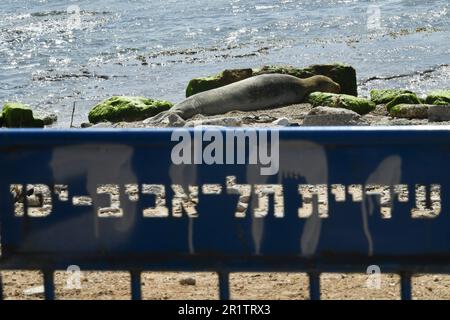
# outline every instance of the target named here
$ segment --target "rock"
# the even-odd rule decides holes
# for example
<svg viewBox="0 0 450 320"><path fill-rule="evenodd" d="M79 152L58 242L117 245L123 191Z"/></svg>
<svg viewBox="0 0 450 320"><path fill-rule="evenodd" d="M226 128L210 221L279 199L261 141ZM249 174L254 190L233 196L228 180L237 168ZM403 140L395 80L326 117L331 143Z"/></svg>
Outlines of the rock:
<svg viewBox="0 0 450 320"><path fill-rule="evenodd" d="M93 124L91 123L81 123L80 127L83 128L88 128L93 126Z"/></svg>
<svg viewBox="0 0 450 320"><path fill-rule="evenodd" d="M240 118L230 117L223 117L219 118L213 118L207 119L209 118L198 120L193 120L186 122L185 127L207 126L215 126L234 127L238 127L242 125L242 122Z"/></svg>
<svg viewBox="0 0 450 320"><path fill-rule="evenodd" d="M415 119L426 119L428 116L428 111L429 105L419 104L400 104L395 106L390 109L390 115L394 117L400 118Z"/></svg>
<svg viewBox="0 0 450 320"><path fill-rule="evenodd" d="M408 94L408 93L412 94L413 92L407 90L397 89L386 89L382 90L378 89L375 89L370 91L371 101L372 101L376 104L386 104L393 100L398 96L404 94Z"/></svg>
<svg viewBox="0 0 450 320"><path fill-rule="evenodd" d="M58 116L57 118L57 114L53 113L41 112L37 112L36 117L40 119L44 122L44 125L51 125L57 122Z"/></svg>
<svg viewBox="0 0 450 320"><path fill-rule="evenodd" d="M428 124L428 120L426 119L413 119L399 118L385 117L381 117L383 118L379 118L371 119L369 121L372 127L373 126L396 126L415 125L424 125Z"/></svg>
<svg viewBox="0 0 450 320"><path fill-rule="evenodd" d="M6 127L13 128L43 128L44 124L43 120L34 118L32 110L26 105L19 103L7 103L3 106L2 115L2 125Z"/></svg>
<svg viewBox="0 0 450 320"><path fill-rule="evenodd" d="M43 285L38 286L34 287L33 287L23 290L24 295L30 296L35 295L39 295L44 294L45 290Z"/></svg>
<svg viewBox="0 0 450 320"><path fill-rule="evenodd" d="M182 119L179 115L175 114L170 114L160 122L168 127L183 127L185 124L186 123L184 119Z"/></svg>
<svg viewBox="0 0 450 320"><path fill-rule="evenodd" d="M201 125L201 129L207 130L206 129L210 130L221 131L226 130L227 128L226 126L214 125Z"/></svg>
<svg viewBox="0 0 450 320"><path fill-rule="evenodd" d="M280 118L272 122L272 124L279 126L290 126L290 122L288 118L284 117L283 117L281 118Z"/></svg>
<svg viewBox="0 0 450 320"><path fill-rule="evenodd" d="M319 106L314 108L307 114L310 115L341 115L343 114L356 116L360 118L360 115L354 111L348 109L342 108L331 107L323 106Z"/></svg>
<svg viewBox="0 0 450 320"><path fill-rule="evenodd" d="M186 90L186 97L205 91L213 89L246 79L250 77L265 74L278 73L291 75L300 78L308 78L315 75L325 75L341 85L341 93L357 96L357 87L356 72L353 67L342 64L322 64L320 65L314 65L304 68L297 68L290 66L266 66L256 69L243 69L225 70L218 74L208 77L192 79L189 83Z"/></svg>
<svg viewBox="0 0 450 320"><path fill-rule="evenodd" d="M140 64L144 66L148 65L148 63L146 57L142 55L139 55L135 58L142 63Z"/></svg>
<svg viewBox="0 0 450 320"><path fill-rule="evenodd" d="M352 125L362 125L367 124L361 118L361 116L357 113L348 109L331 107L325 107L319 106L311 110L305 118L303 122L303 126L329 126Z"/></svg>
<svg viewBox="0 0 450 320"><path fill-rule="evenodd" d="M246 116L242 117L242 122L247 124L262 123L272 123L274 120L275 122L277 118L267 115L260 115L262 116L256 115L249 115L251 116Z"/></svg>
<svg viewBox="0 0 450 320"><path fill-rule="evenodd" d="M51 125L55 123L56 123L58 118L56 114L49 114L45 116L42 119L44 123L44 125Z"/></svg>
<svg viewBox="0 0 450 320"><path fill-rule="evenodd" d="M438 90L429 93L426 99L426 103L430 104L439 105L449 105L450 103L450 90Z"/></svg>
<svg viewBox="0 0 450 320"><path fill-rule="evenodd" d="M373 102L363 98L360 98L349 95L318 92L314 92L309 95L307 99L314 107L320 106L324 106L336 108L342 108L351 110L361 115L363 115L375 110L376 106Z"/></svg>
<svg viewBox="0 0 450 320"><path fill-rule="evenodd" d="M252 69L231 69L229 70L225 70L215 75L209 77L199 78L195 78L190 81L187 87L186 92L186 97L188 97L198 93L206 91L227 85L235 82L240 81L253 76L253 72Z"/></svg>
<svg viewBox="0 0 450 320"><path fill-rule="evenodd" d="M422 102L417 96L415 93L404 93L406 94L401 94L397 96L385 106L390 113L391 108L397 105L402 104L422 104Z"/></svg>
<svg viewBox="0 0 450 320"><path fill-rule="evenodd" d="M417 124L408 119L394 119L390 121L389 121L387 125L396 126L404 126L415 125Z"/></svg>
<svg viewBox="0 0 450 320"><path fill-rule="evenodd" d="M90 128L98 129L107 128L113 128L113 124L109 122L102 122L98 123L94 125L90 126Z"/></svg>
<svg viewBox="0 0 450 320"><path fill-rule="evenodd" d="M428 120L432 122L446 121L450 121L450 104L446 105L433 105L428 108Z"/></svg>
<svg viewBox="0 0 450 320"><path fill-rule="evenodd" d="M196 280L192 278L184 278L179 281L180 285L187 286L195 286L196 284Z"/></svg>
<svg viewBox="0 0 450 320"><path fill-rule="evenodd" d="M142 97L114 96L96 105L89 113L89 121L94 124L107 121L115 123L123 121L130 122L143 120L152 117L161 112L169 109L174 105L171 103L166 101L149 99Z"/></svg>
<svg viewBox="0 0 450 320"><path fill-rule="evenodd" d="M168 116L163 117L163 119L156 120L151 117L146 119L142 122L145 126L146 127L183 127L186 123L184 119L182 119L179 115L170 113L166 115Z"/></svg>

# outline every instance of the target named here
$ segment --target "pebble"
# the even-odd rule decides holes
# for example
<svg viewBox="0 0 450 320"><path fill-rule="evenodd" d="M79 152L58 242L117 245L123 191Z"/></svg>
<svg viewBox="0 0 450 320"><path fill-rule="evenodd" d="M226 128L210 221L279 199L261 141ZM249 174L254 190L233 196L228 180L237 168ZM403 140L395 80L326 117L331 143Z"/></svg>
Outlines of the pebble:
<svg viewBox="0 0 450 320"><path fill-rule="evenodd" d="M186 286L195 286L196 284L196 280L192 278L184 278L179 281L180 284Z"/></svg>
<svg viewBox="0 0 450 320"><path fill-rule="evenodd" d="M280 126L289 126L290 124L290 122L288 118L285 117L281 117L283 118L280 118L272 122L272 124Z"/></svg>
<svg viewBox="0 0 450 320"><path fill-rule="evenodd" d="M39 295L45 293L44 286L35 286L37 287L32 287L24 290L23 293L26 295Z"/></svg>

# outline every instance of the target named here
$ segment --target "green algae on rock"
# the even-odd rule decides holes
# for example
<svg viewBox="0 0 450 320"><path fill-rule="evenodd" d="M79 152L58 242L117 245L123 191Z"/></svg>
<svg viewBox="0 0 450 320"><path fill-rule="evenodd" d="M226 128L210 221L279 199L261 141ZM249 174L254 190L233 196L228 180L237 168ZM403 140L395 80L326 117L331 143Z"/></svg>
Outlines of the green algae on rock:
<svg viewBox="0 0 450 320"><path fill-rule="evenodd" d="M33 112L27 105L20 103L7 103L3 106L2 115L2 125L6 127L13 128L43 128L44 124L43 120L35 118L34 119Z"/></svg>
<svg viewBox="0 0 450 320"><path fill-rule="evenodd" d="M225 70L213 76L201 78L192 79L189 83L186 90L186 97L205 91L220 87L258 75L275 73L291 75L302 79L311 77L315 75L323 75L330 78L341 86L341 93L357 96L357 87L356 72L353 67L342 64L322 64L320 65L314 65L304 68L297 68L290 66L265 66L261 68L253 69L243 69Z"/></svg>
<svg viewBox="0 0 450 320"><path fill-rule="evenodd" d="M375 89L370 91L371 102L372 101L378 105L379 104L386 104L393 100L398 96L404 94L412 94L414 93L408 90L398 89Z"/></svg>
<svg viewBox="0 0 450 320"><path fill-rule="evenodd" d="M369 100L364 98L360 98L350 95L342 94L338 94L318 92L313 92L308 97L308 102L312 104L314 108L315 107L320 106L324 106L336 108L342 108L346 109L351 110L361 115L363 115L375 110L376 106L373 102Z"/></svg>
<svg viewBox="0 0 450 320"><path fill-rule="evenodd" d="M88 116L90 123L109 122L118 122L123 121L127 122L138 121L154 116L159 113L168 110L174 105L169 102L161 100L154 100L141 97L118 96L114 96L98 104L90 111Z"/></svg>
<svg viewBox="0 0 450 320"><path fill-rule="evenodd" d="M428 112L430 105L420 104L400 104L393 106L390 110L390 115L394 117L400 118L415 119L423 119L428 118Z"/></svg>
<svg viewBox="0 0 450 320"><path fill-rule="evenodd" d="M422 104L422 101L419 99L415 93L405 93L397 96L391 101L387 104L386 105L387 110L390 112L391 108L397 105L402 104Z"/></svg>
<svg viewBox="0 0 450 320"><path fill-rule="evenodd" d="M429 93L426 99L426 103L430 104L439 105L449 105L450 103L450 90L438 90Z"/></svg>

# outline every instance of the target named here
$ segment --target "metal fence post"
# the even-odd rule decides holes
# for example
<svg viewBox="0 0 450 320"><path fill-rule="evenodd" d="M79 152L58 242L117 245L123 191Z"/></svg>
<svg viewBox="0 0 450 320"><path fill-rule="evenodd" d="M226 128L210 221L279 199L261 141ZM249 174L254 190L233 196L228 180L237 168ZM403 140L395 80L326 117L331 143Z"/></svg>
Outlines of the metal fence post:
<svg viewBox="0 0 450 320"><path fill-rule="evenodd" d="M310 300L319 300L321 299L320 278L320 273L318 272L310 272L312 273L308 273L309 279L309 284Z"/></svg>
<svg viewBox="0 0 450 320"><path fill-rule="evenodd" d="M407 272L403 272L399 275L401 276L401 299L404 300L412 300L412 292L411 277L411 273Z"/></svg>
<svg viewBox="0 0 450 320"><path fill-rule="evenodd" d="M55 298L54 285L54 271L52 270L43 270L44 286L44 295L46 300L54 300Z"/></svg>
<svg viewBox="0 0 450 320"><path fill-rule="evenodd" d="M219 299L222 300L228 300L230 299L229 280L229 274L230 273L226 272L221 271L223 272L218 272L219 282Z"/></svg>
<svg viewBox="0 0 450 320"><path fill-rule="evenodd" d="M142 298L141 276L141 271L133 270L131 272L130 270L131 280L131 296L132 300L141 300Z"/></svg>

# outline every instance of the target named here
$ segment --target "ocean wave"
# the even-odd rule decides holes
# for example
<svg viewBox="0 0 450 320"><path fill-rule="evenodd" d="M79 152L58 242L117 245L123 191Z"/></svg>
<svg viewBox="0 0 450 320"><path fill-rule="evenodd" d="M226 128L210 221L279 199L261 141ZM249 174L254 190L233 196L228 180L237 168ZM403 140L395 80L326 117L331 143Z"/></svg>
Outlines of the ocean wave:
<svg viewBox="0 0 450 320"><path fill-rule="evenodd" d="M423 97L427 95L430 91L438 89L450 89L450 66L447 64L443 64L420 70L406 73L382 76L375 76L367 78L359 82L358 87L359 94L363 96L369 96L371 89L382 89L391 88L406 89L415 92Z"/></svg>
<svg viewBox="0 0 450 320"><path fill-rule="evenodd" d="M425 70L420 70L407 73L399 74L384 76L373 76L365 79L359 82L359 85L363 85L368 83L369 82L377 80L390 80L404 78L418 76L425 76L432 73L441 71L443 69L449 67L449 65L447 64L440 64Z"/></svg>

